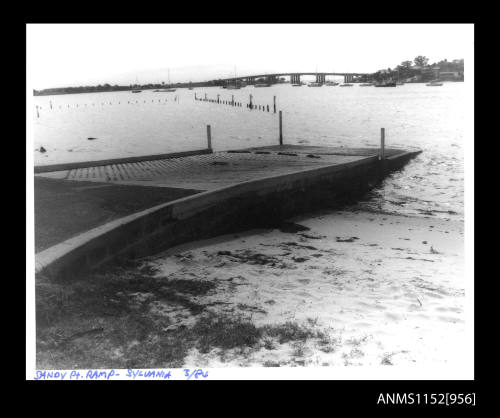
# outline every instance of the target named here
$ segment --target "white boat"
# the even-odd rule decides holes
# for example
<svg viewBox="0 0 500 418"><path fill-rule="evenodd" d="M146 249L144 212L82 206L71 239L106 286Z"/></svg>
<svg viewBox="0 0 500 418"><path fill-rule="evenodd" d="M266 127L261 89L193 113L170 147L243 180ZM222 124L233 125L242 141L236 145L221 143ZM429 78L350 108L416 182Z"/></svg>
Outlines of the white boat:
<svg viewBox="0 0 500 418"><path fill-rule="evenodd" d="M436 80L432 81L426 84L426 86L442 86L443 84L443 83Z"/></svg>
<svg viewBox="0 0 500 418"><path fill-rule="evenodd" d="M292 83L291 85L294 87L298 87L302 86L302 83Z"/></svg>
<svg viewBox="0 0 500 418"><path fill-rule="evenodd" d="M326 83L325 81L325 86L337 86L341 83L331 81L327 81Z"/></svg>
<svg viewBox="0 0 500 418"><path fill-rule="evenodd" d="M351 87L354 85L349 83L343 83L345 84L340 84L339 87Z"/></svg>
<svg viewBox="0 0 500 418"><path fill-rule="evenodd" d="M309 83L308 86L309 87L322 87L323 85L322 83L312 82L313 83Z"/></svg>
<svg viewBox="0 0 500 418"><path fill-rule="evenodd" d="M257 88L258 87L269 87L272 85L268 83L257 83L253 86Z"/></svg>

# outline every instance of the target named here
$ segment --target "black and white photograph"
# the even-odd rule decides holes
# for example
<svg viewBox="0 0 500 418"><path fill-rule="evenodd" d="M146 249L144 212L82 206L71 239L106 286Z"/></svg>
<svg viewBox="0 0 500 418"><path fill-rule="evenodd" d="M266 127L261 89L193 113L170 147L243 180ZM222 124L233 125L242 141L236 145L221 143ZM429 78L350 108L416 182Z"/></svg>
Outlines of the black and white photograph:
<svg viewBox="0 0 500 418"><path fill-rule="evenodd" d="M237 379L342 380L474 380L473 160L474 156L474 23L26 23L27 300L26 347L27 380L225 380Z"/></svg>

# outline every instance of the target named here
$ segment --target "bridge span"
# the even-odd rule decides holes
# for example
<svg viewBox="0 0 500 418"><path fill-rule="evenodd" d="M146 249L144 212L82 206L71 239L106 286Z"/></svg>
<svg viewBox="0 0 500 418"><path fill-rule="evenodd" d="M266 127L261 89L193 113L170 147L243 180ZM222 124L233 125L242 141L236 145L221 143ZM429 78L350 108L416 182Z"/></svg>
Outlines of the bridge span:
<svg viewBox="0 0 500 418"><path fill-rule="evenodd" d="M369 75L369 73L357 73L335 72L283 72L281 73L263 74L243 76L212 80L216 83L229 84L237 82L244 82L247 84L255 84L258 79L265 79L267 83L273 84L278 83L278 79L281 77L289 77L291 83L299 84L301 81L301 76L316 76L316 82L322 84L326 82L326 76L344 76L344 83L348 83L354 81L356 77L360 77Z"/></svg>

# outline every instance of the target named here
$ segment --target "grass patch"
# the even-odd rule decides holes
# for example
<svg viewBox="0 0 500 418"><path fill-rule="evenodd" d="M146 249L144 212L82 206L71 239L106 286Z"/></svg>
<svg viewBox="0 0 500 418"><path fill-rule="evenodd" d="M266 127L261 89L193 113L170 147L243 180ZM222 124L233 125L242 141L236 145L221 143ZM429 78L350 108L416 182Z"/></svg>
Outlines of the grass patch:
<svg viewBox="0 0 500 418"><path fill-rule="evenodd" d="M267 335L277 338L280 344L286 343L292 341L305 341L310 338L318 337L318 332L306 327L290 321L285 322L287 323L276 325L269 325L262 327Z"/></svg>
<svg viewBox="0 0 500 418"><path fill-rule="evenodd" d="M164 331L171 323L169 316L151 313L151 302L163 301L180 309L187 309L193 316L205 312L205 305L191 299L196 296L203 296L215 288L216 284L208 281L155 277L156 270L147 265L143 267L136 263L122 267L117 267L66 283L52 282L44 277L37 277L35 286L36 300L37 362L39 367L56 368L133 367L163 367L181 363L188 350L191 339L184 335L186 330L181 329L168 333Z"/></svg>
<svg viewBox="0 0 500 418"><path fill-rule="evenodd" d="M262 335L262 329L258 328L251 322L240 318L235 319L231 317L218 316L212 314L199 320L191 330L198 338L197 346L202 353L206 353L215 347L227 350L227 349L248 347L255 346L259 341Z"/></svg>
<svg viewBox="0 0 500 418"><path fill-rule="evenodd" d="M325 333L314 329L318 319L310 319L303 325L289 321L283 324L258 327L244 316L232 314L216 314L209 311L210 302L202 298L215 289L216 283L204 280L187 280L176 277L157 277L154 268L134 263L125 267L117 267L66 283L54 282L44 277L36 277L36 297L37 367L41 369L110 368L149 368L182 367L187 353L194 347L204 354L218 348L221 358L234 355L228 351L236 349L239 356L248 357L253 351L261 349L274 350L278 344L294 342L295 356L303 357L306 339L313 338L326 339ZM243 304L239 308L260 312L260 308ZM186 312L191 314L190 322L185 322ZM158 310L158 305L167 307Z"/></svg>

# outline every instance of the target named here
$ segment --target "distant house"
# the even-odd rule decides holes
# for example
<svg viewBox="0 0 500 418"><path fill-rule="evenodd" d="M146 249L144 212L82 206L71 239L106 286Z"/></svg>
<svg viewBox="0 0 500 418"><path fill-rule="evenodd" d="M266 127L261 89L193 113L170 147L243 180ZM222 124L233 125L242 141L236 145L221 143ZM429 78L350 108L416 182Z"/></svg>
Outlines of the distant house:
<svg viewBox="0 0 500 418"><path fill-rule="evenodd" d="M440 72L439 79L445 81L458 81L463 80L463 73L462 73L458 71L453 71L455 72Z"/></svg>

